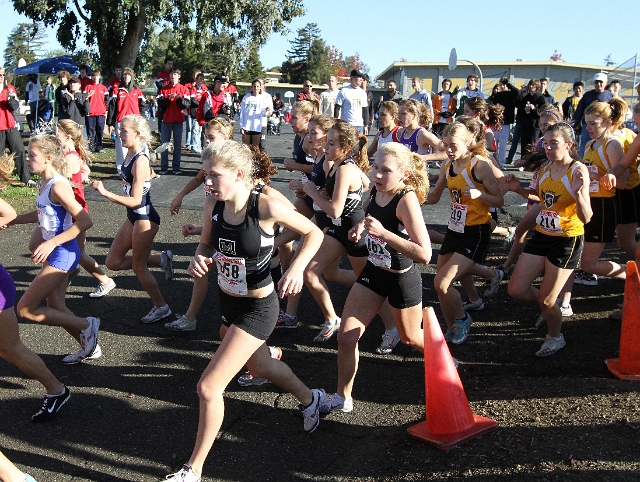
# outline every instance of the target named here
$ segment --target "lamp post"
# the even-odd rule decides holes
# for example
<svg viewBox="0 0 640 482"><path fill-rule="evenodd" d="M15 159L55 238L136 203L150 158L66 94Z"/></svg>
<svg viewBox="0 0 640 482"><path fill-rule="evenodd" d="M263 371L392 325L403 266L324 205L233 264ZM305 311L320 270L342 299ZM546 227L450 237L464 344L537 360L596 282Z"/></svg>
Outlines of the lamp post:
<svg viewBox="0 0 640 482"><path fill-rule="evenodd" d="M449 59L449 70L454 71L457 66L458 59L457 57L457 53L455 47L451 51ZM463 59L459 59L461 61L468 62L474 66L474 68L478 70L479 74L479 88L482 93L483 86L483 75L481 70L479 66L475 63L469 60Z"/></svg>

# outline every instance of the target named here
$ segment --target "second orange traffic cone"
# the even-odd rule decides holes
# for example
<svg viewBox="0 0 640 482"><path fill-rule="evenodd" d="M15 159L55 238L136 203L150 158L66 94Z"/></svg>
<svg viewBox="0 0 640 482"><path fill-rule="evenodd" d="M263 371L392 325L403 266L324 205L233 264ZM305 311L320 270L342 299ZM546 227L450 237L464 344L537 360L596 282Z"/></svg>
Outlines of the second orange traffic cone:
<svg viewBox="0 0 640 482"><path fill-rule="evenodd" d="M637 265L634 261L628 261L626 267L626 277L621 330L620 357L615 359L607 359L605 362L609 370L617 377L621 379L628 380L640 381L640 278Z"/></svg>
<svg viewBox="0 0 640 482"><path fill-rule="evenodd" d="M408 432L411 436L445 450L451 449L466 441L498 428L496 421L473 414L470 407L463 387L453 360L443 335L433 308L427 306L423 311L426 415L426 420L408 428Z"/></svg>

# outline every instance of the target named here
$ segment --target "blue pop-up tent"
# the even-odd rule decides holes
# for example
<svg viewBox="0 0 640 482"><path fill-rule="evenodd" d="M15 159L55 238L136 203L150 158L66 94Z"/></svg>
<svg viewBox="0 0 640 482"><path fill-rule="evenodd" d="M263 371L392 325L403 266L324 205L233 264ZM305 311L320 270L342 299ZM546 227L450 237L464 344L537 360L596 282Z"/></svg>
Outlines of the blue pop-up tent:
<svg viewBox="0 0 640 482"><path fill-rule="evenodd" d="M67 71L72 75L78 75L79 71L78 67L70 56L62 56L40 60L14 70L16 75L40 74L44 75L49 74L55 74L60 71Z"/></svg>

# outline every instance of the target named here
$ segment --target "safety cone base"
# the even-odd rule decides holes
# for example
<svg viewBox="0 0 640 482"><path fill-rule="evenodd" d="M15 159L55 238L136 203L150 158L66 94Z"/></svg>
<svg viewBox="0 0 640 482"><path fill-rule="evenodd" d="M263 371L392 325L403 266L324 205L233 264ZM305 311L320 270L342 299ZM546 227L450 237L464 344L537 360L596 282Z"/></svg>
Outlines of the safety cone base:
<svg viewBox="0 0 640 482"><path fill-rule="evenodd" d="M605 360L607 367L612 374L618 378L623 380L636 381L640 381L640 375L632 374L628 374L621 371L620 366L620 358L610 359Z"/></svg>
<svg viewBox="0 0 640 482"><path fill-rule="evenodd" d="M427 431L427 422L423 421L408 428L407 431L409 435L424 442L431 444L443 450L449 450L467 441L494 430L498 428L498 423L494 420L482 417L474 414L474 423L469 429L454 433L438 434Z"/></svg>

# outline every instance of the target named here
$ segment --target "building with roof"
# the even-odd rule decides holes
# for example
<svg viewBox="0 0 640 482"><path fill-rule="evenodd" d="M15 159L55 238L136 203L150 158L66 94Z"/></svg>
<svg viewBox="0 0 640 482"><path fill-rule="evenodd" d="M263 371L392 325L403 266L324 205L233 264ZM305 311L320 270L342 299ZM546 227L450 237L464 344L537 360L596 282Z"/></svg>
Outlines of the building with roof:
<svg viewBox="0 0 640 482"><path fill-rule="evenodd" d="M559 61L519 61L510 62L480 62L476 64L482 72L482 83L481 88L487 98L491 94L492 87L503 77L508 77L513 85L520 87L533 78L546 78L550 81L547 89L557 102L563 101L567 96L572 95L572 86L575 81L582 81L585 85L585 91L592 88L593 78L596 73L603 72L607 73L612 67L570 63ZM440 91L442 80L446 78L451 79L453 86L466 87L466 77L471 74L479 75L478 69L467 61L459 60L456 70L450 71L447 62L394 62L377 77L378 81L386 82L392 80L396 82L398 89L406 99L412 93L411 82L412 77L419 77L423 79L423 85L426 90L434 93ZM629 103L635 93L633 82L625 82L621 79L623 89L622 96ZM616 71L609 80L615 79Z"/></svg>

